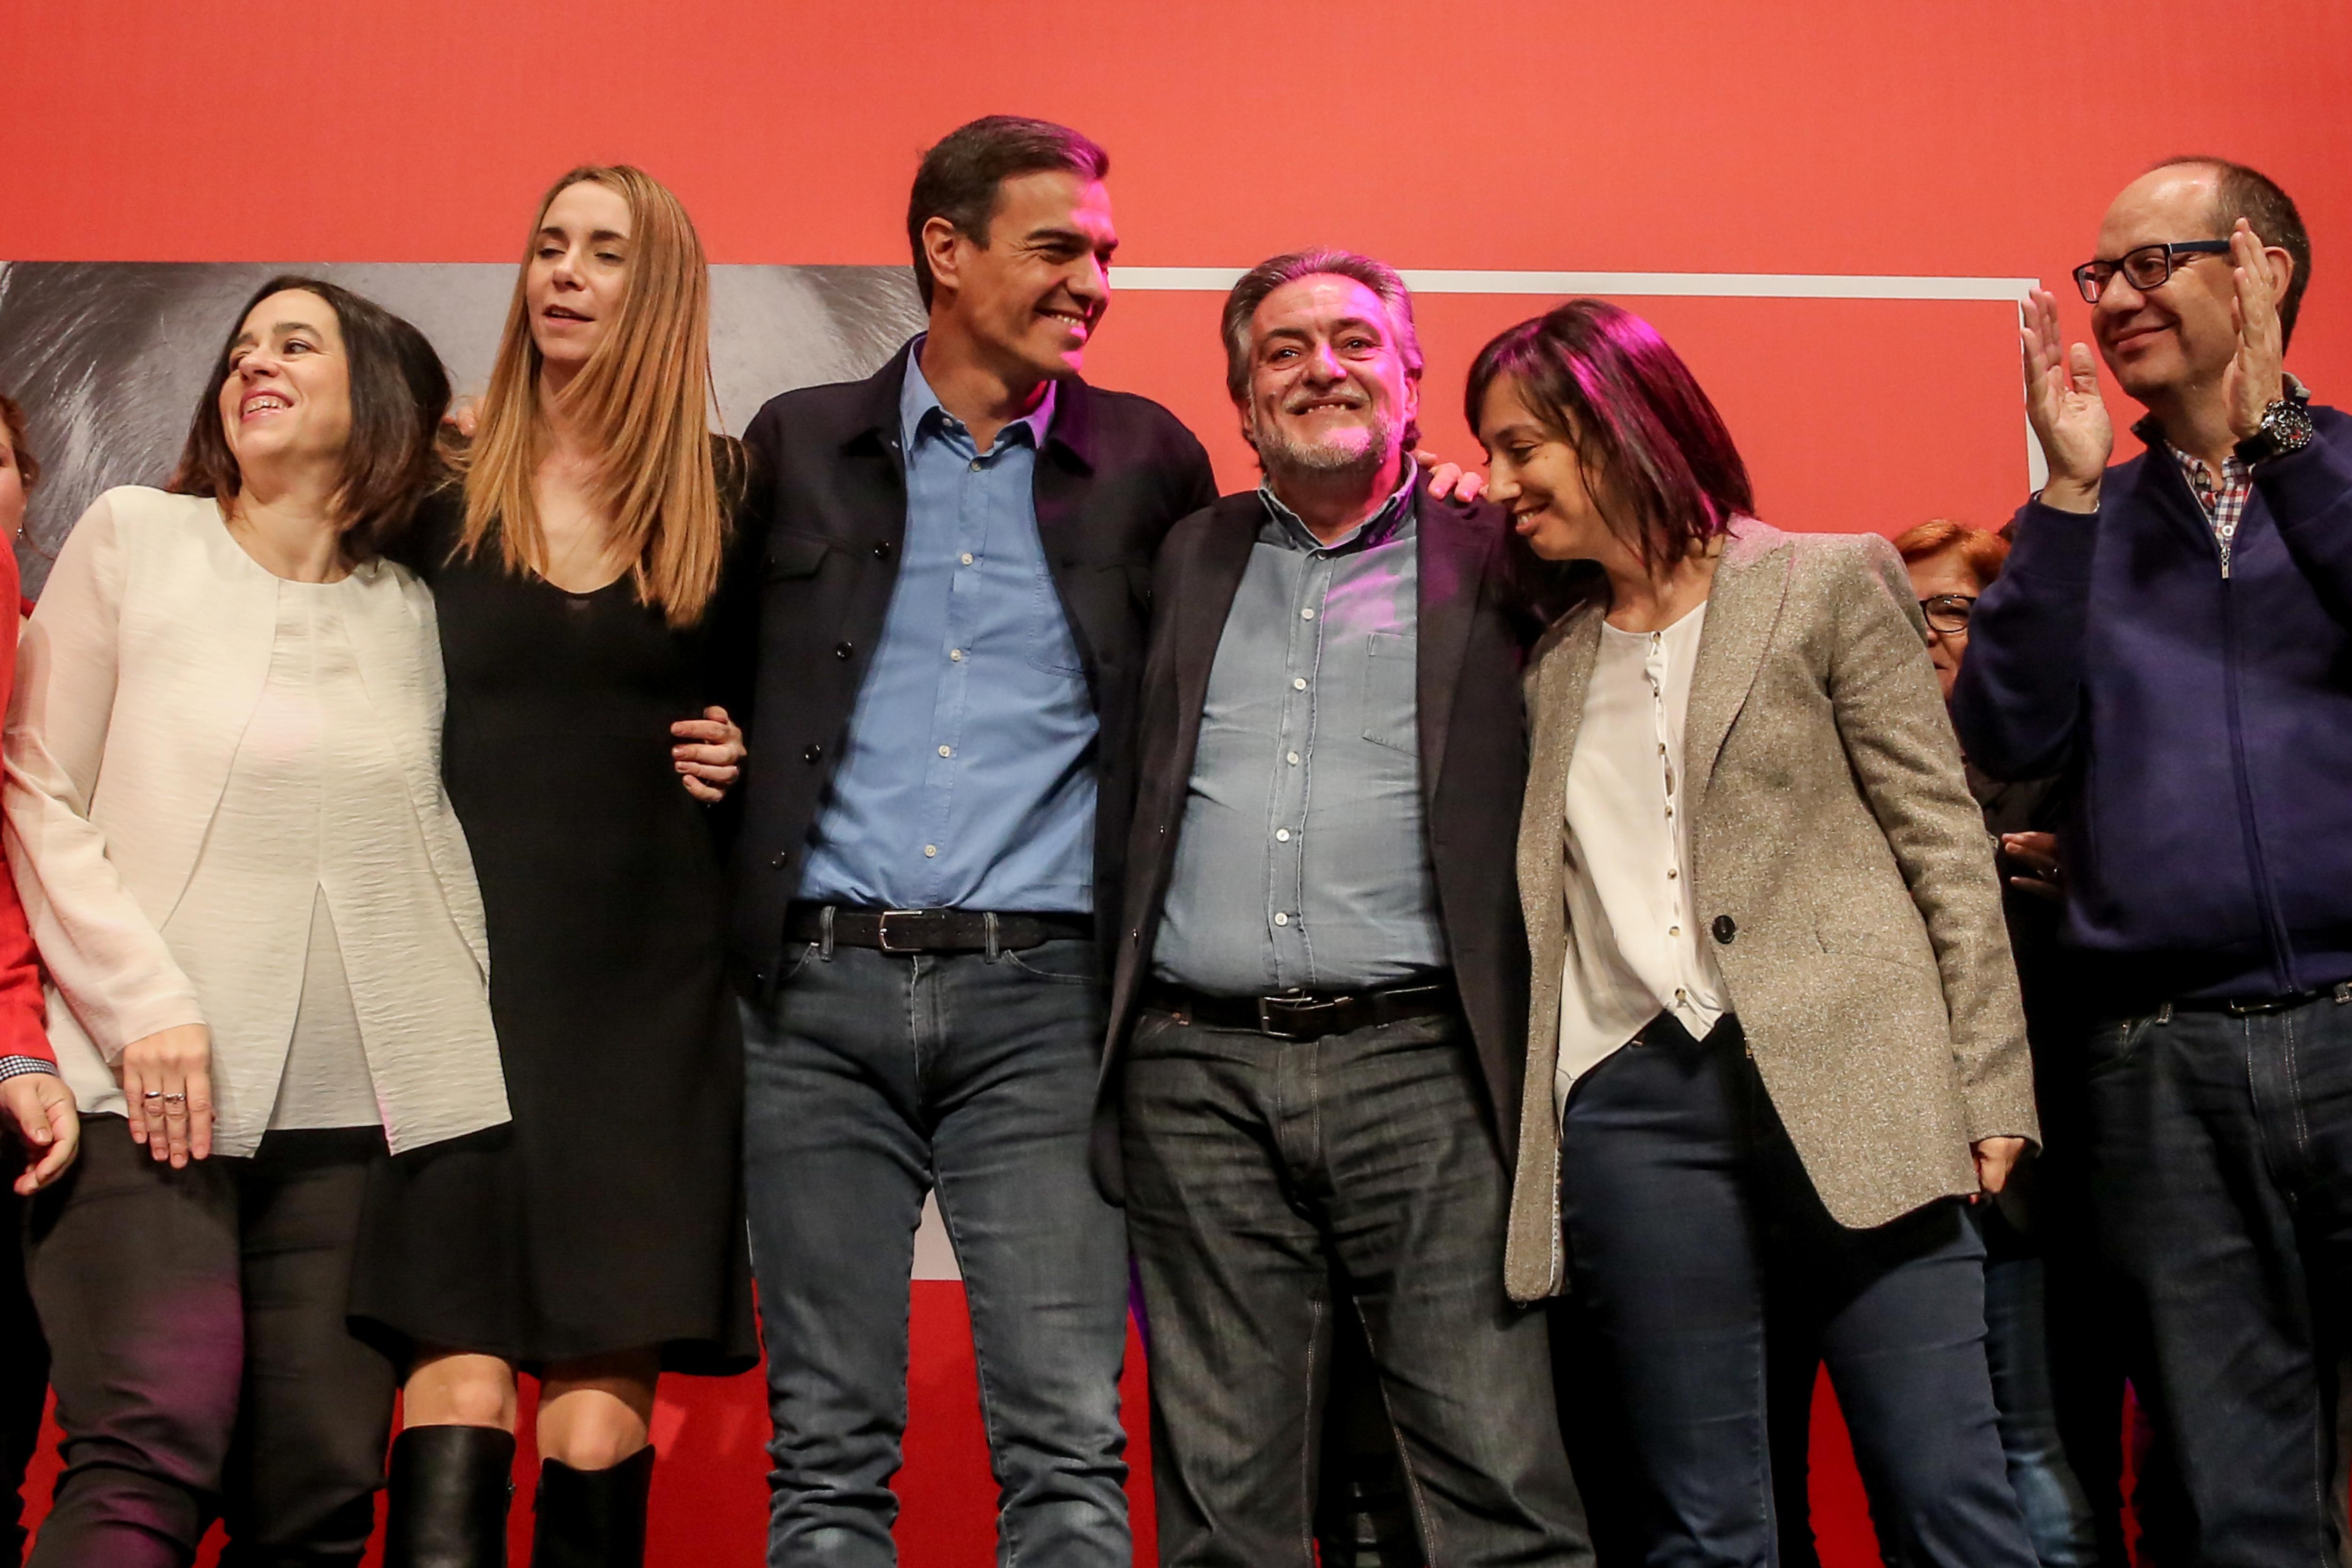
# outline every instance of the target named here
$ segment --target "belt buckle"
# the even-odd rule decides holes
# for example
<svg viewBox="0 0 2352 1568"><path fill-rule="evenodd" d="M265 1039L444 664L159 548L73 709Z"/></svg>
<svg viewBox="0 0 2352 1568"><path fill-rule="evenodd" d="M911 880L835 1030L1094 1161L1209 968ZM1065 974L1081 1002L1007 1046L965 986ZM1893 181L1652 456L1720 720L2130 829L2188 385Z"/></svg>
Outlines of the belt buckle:
<svg viewBox="0 0 2352 1568"><path fill-rule="evenodd" d="M886 953L911 954L922 951L919 946L901 948L893 945L890 937L890 922L895 918L918 918L924 912L919 910L892 909L884 910L877 916L877 950Z"/></svg>
<svg viewBox="0 0 2352 1568"><path fill-rule="evenodd" d="M1298 1037L1289 1030L1276 1027L1274 1022L1274 1010L1278 1007L1294 1008L1298 1005L1298 999L1286 997L1260 995L1256 1000L1259 1032L1270 1037L1281 1039L1294 1039Z"/></svg>

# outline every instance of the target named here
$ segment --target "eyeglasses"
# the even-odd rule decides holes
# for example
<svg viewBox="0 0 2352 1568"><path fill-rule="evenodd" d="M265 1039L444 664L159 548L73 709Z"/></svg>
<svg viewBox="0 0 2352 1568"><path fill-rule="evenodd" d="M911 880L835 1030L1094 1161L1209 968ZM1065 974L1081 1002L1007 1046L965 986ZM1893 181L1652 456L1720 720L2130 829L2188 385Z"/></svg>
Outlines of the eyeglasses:
<svg viewBox="0 0 2352 1568"><path fill-rule="evenodd" d="M1951 635L1963 635L1967 633L1977 599L1972 595L1952 594L1937 595L1919 601L1920 608L1929 626L1937 632Z"/></svg>
<svg viewBox="0 0 2352 1568"><path fill-rule="evenodd" d="M2146 292L2164 286L2185 257L2228 254L2231 243L2225 238L2151 244L2135 247L2115 260L2095 259L2074 269L2073 275L2086 303L2097 304L2113 277L2120 270L2135 289Z"/></svg>

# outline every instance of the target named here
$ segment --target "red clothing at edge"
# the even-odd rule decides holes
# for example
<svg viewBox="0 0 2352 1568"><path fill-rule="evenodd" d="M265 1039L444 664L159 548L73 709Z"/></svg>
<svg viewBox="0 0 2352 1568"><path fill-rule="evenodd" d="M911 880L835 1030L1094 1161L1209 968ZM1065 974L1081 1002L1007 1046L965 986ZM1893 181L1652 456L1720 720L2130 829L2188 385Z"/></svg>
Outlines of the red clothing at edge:
<svg viewBox="0 0 2352 1568"><path fill-rule="evenodd" d="M37 952L13 876L0 863L0 1057L26 1057L54 1062L54 1055L46 1035L46 1005ZM21 598L18 565L13 549L0 548L0 602L18 597L22 615L29 615L32 605ZM16 626L0 638L0 699L12 689L17 641Z"/></svg>

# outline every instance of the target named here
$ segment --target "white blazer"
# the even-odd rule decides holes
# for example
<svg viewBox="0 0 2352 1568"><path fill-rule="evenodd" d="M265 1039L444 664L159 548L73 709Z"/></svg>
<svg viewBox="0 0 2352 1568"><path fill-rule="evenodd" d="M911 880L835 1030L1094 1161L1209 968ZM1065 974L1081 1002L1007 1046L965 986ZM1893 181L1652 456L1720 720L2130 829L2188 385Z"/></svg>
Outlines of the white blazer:
<svg viewBox="0 0 2352 1568"><path fill-rule="evenodd" d="M247 724L261 700L276 633L278 582L234 542L214 500L125 487L99 497L68 539L24 635L5 734L5 850L51 983L47 1025L61 1068L84 1110L126 1111L113 1068L126 1045L168 1026L206 1022L205 1002L173 950L207 940L206 931L163 935L190 880ZM362 588L343 602L344 625L376 719L400 763L423 853L393 856L369 896L397 901L423 921L453 923L461 939L407 952L345 952L357 998L362 964L392 973L393 1015L362 1006L362 1033L387 1135L395 1152L499 1124L509 1119L487 996L488 953L483 910L468 850L440 777L444 683L431 592L401 567L377 561L353 574ZM234 1097L238 1112L215 1123L216 1151L249 1154L266 1129L275 1079ZM308 933L309 899L297 910L256 911L260 928ZM205 952L205 971L234 972L236 952ZM215 1075L239 1069L215 1041ZM253 943L250 926L222 938ZM299 997L282 998L289 1021Z"/></svg>

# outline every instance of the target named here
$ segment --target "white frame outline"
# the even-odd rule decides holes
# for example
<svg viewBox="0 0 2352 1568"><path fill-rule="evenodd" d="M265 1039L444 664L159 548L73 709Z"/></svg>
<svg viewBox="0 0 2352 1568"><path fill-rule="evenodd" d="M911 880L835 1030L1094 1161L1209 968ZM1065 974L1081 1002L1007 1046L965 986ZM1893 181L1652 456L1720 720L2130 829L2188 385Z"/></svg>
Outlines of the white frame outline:
<svg viewBox="0 0 2352 1568"><path fill-rule="evenodd" d="M1407 286L1418 293L1564 296L1880 300L2012 302L2020 308L2021 325L2038 279L1998 277L1678 272L1626 272L1478 269L1400 269ZM1111 269L1114 289L1162 291L1224 291L1244 275L1244 268L1123 266ZM2025 437L2029 489L2038 491L2048 477L2041 448L2028 423ZM2019 394L2021 417L2024 395L2021 380Z"/></svg>

